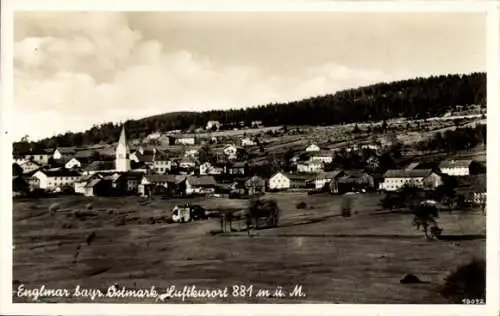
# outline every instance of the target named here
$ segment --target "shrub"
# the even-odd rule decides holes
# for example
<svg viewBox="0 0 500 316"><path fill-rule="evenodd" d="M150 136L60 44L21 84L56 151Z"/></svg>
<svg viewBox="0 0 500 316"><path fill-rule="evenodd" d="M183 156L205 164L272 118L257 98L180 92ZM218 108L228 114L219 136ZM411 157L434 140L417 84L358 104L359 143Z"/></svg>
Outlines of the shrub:
<svg viewBox="0 0 500 316"><path fill-rule="evenodd" d="M469 263L460 266L452 273L447 277L444 285L441 291L441 294L456 303L462 303L462 300L467 298L474 299L485 299L486 287L486 264L484 260L474 258Z"/></svg>
<svg viewBox="0 0 500 316"><path fill-rule="evenodd" d="M297 204L296 207L298 209L304 209L308 206L307 205L305 202L301 202Z"/></svg>

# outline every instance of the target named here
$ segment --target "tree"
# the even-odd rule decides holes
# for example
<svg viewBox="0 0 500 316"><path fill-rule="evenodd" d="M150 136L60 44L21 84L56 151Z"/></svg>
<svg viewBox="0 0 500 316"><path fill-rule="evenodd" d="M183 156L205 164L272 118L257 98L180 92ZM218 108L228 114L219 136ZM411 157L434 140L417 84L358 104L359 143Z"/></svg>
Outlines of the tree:
<svg viewBox="0 0 500 316"><path fill-rule="evenodd" d="M438 216L438 210L436 206L432 204L428 203L420 203L413 208L413 212L414 216L412 224L419 230L422 229L424 233L426 239L428 240L434 235L440 233L440 229L437 224L436 219ZM431 236L429 236L429 228L431 228Z"/></svg>

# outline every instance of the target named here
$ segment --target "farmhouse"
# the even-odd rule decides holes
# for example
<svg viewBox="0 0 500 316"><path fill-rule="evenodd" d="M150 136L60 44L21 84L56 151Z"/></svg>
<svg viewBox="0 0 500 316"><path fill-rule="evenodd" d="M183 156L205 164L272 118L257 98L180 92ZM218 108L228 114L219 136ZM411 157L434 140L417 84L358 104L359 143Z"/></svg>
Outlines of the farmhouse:
<svg viewBox="0 0 500 316"><path fill-rule="evenodd" d="M181 136L175 138L175 144L192 145L194 145L196 142L196 138L193 136Z"/></svg>
<svg viewBox="0 0 500 316"><path fill-rule="evenodd" d="M309 161L305 162L301 162L297 163L297 172L302 173L318 173L323 171L324 167L323 163L320 161Z"/></svg>
<svg viewBox="0 0 500 316"><path fill-rule="evenodd" d="M319 146L313 143L313 144L308 145L305 149L306 152L319 152L321 150Z"/></svg>
<svg viewBox="0 0 500 316"><path fill-rule="evenodd" d="M74 189L75 193L82 194L88 196L93 196L94 194L94 185L96 184L90 185L89 184L94 180L99 180L103 178L103 176L98 173L93 174L81 176L78 180L74 182Z"/></svg>
<svg viewBox="0 0 500 316"><path fill-rule="evenodd" d="M155 172L161 174L165 173L171 170L172 168L172 161L166 156L168 155L159 154L155 154L155 159L152 164L152 167Z"/></svg>
<svg viewBox="0 0 500 316"><path fill-rule="evenodd" d="M232 175L242 176L247 174L248 172L248 163L246 162L235 162L230 165L229 165L227 169L229 174Z"/></svg>
<svg viewBox="0 0 500 316"><path fill-rule="evenodd" d="M333 170L335 171L323 172L321 173L315 177L313 181L314 183L314 188L317 189L322 189L326 186L330 187L330 182L334 179L343 175L344 175L344 171L340 170Z"/></svg>
<svg viewBox="0 0 500 316"><path fill-rule="evenodd" d="M379 189L387 191L396 191L400 189L404 186L413 186L421 188L429 189L433 189L437 187L442 184L442 180L440 176L435 173L430 169L417 169L407 170L393 169L388 171L383 175L384 181L379 185Z"/></svg>
<svg viewBox="0 0 500 316"><path fill-rule="evenodd" d="M439 164L439 169L443 174L447 174L451 176L466 176L470 174L470 170L469 168L472 162L471 160L446 160L448 161L444 161Z"/></svg>
<svg viewBox="0 0 500 316"><path fill-rule="evenodd" d="M456 194L464 196L466 202L476 205L483 205L486 203L487 193L486 174L481 174L477 175L473 175L460 177L458 182L458 186L456 190Z"/></svg>
<svg viewBox="0 0 500 316"><path fill-rule="evenodd" d="M124 194L132 194L137 192L138 187L141 182L144 172L130 171L126 172L118 173L118 175L113 181L112 185L114 190L119 193Z"/></svg>
<svg viewBox="0 0 500 316"><path fill-rule="evenodd" d="M48 164L49 160L52 156L50 153L46 152L46 150L42 150L40 151L33 151L28 153L24 155L24 160L28 161L32 161L40 165L43 165Z"/></svg>
<svg viewBox="0 0 500 316"><path fill-rule="evenodd" d="M362 170L348 170L342 175L333 179L332 180L330 185L331 193L361 192L372 190L375 186L374 181L374 177Z"/></svg>
<svg viewBox="0 0 500 316"><path fill-rule="evenodd" d="M115 162L111 161L94 161L91 163L83 169L83 174L86 175L90 175L99 172L111 172L115 171Z"/></svg>
<svg viewBox="0 0 500 316"><path fill-rule="evenodd" d="M291 184L291 182L289 178L284 173L280 172L278 172L269 178L269 185L268 185L270 190L282 190L290 188Z"/></svg>
<svg viewBox="0 0 500 316"><path fill-rule="evenodd" d="M185 181L186 189L186 195L201 194L210 194L215 192L216 180L211 176L201 176L197 177L193 176L188 176Z"/></svg>
<svg viewBox="0 0 500 316"><path fill-rule="evenodd" d="M313 152L311 153L310 157L310 161L317 162L321 162L327 164L332 163L333 159L333 157L332 152L323 150L319 150L321 151Z"/></svg>
<svg viewBox="0 0 500 316"><path fill-rule="evenodd" d="M51 190L63 187L69 185L73 188L73 183L79 180L80 176L81 176L79 172L60 169L62 170L54 170L50 171L46 170L42 171L42 170L37 171L33 176L39 180L40 186L39 184L40 189Z"/></svg>
<svg viewBox="0 0 500 316"><path fill-rule="evenodd" d="M37 163L33 161L25 161L25 162L20 164L19 166L21 167L23 174L28 174L40 169L41 166Z"/></svg>

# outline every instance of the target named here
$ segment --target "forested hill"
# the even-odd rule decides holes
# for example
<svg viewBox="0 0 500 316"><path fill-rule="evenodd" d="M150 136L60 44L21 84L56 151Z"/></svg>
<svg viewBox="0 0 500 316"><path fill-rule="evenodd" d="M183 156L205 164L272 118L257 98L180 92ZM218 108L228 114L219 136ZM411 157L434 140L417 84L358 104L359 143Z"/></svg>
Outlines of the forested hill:
<svg viewBox="0 0 500 316"><path fill-rule="evenodd" d="M380 120L398 117L420 118L441 115L458 105L486 104L486 73L473 73L466 75L446 75L412 79L388 83L381 83L363 87L341 91L336 93L287 103L270 104L236 110L221 110L202 112L183 112L169 113L126 122L127 133L132 138L143 137L152 132L179 129L183 130L191 128L204 126L208 120L217 120L224 124L239 122L262 121L264 125L329 125L371 120ZM117 124L108 123L99 126L95 126L83 133L68 133L45 139L30 145L35 148L51 148L59 146L80 146L103 142L110 143L117 140L120 128ZM28 144L19 142L14 144L14 149L23 150Z"/></svg>

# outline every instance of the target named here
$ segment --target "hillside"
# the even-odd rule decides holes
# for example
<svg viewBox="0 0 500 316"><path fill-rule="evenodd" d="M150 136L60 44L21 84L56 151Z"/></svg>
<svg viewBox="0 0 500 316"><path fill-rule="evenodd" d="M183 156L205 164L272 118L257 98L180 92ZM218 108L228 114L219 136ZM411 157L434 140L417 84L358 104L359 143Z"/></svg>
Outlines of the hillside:
<svg viewBox="0 0 500 316"><path fill-rule="evenodd" d="M282 125L328 125L357 122L381 120L400 117L421 118L442 115L459 105L486 105L486 73L473 73L466 75L446 75L412 79L388 83L381 83L342 91L332 94L286 103L262 105L239 110L218 110L203 112L179 112L162 114L126 122L128 135L132 138L142 138L155 131L184 130L204 126L208 120L217 120L226 125L243 121L247 123L257 120L262 121L265 126ZM83 133L67 133L42 140L35 143L20 142L14 143L14 151L25 151L30 148L39 149L63 146L82 146L99 143L113 143L119 136L119 125L107 123L99 126L95 126Z"/></svg>

